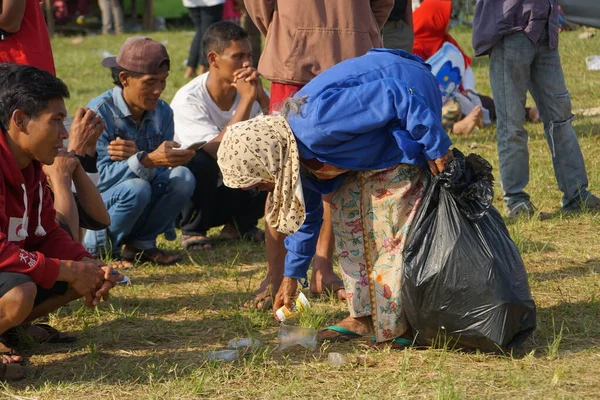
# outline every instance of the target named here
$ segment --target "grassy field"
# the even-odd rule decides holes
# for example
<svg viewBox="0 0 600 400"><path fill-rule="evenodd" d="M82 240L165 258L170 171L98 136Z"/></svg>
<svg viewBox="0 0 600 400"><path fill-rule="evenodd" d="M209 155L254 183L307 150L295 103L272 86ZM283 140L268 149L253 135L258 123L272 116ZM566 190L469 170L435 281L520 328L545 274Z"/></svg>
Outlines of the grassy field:
<svg viewBox="0 0 600 400"><path fill-rule="evenodd" d="M182 264L167 269L147 264L127 271L135 285L114 289L112 300L91 311L76 302L49 317L50 323L58 328L78 333L82 338L73 345L24 345L19 349L38 370L30 379L0 387L1 398L62 399L184 399L207 398L266 399L293 398L364 399L427 398L445 399L482 398L563 399L600 397L600 216L587 214L574 217L559 217L546 221L522 222L509 226L511 235L521 250L528 270L532 291L538 307L538 329L522 348L507 357L445 350L372 350L363 342L321 345L314 353L296 347L282 352L277 347L277 325L269 313L241 309L266 272L263 246L235 242L219 244L214 251L187 256ZM584 57L599 52L600 36L585 40L578 39L579 32L561 33L561 52L565 74L577 117L574 123L584 153L592 190L600 195L600 116L583 116L584 110L599 107L600 73L586 70ZM52 40L58 73L71 88L70 112L111 87L109 72L100 66L103 50L116 54L123 38L87 37L81 45L71 45L71 37ZM529 189L536 206L549 213L558 210L560 199L541 125L529 125L532 174ZM173 67L164 99L170 102L177 88L184 84L183 71L192 32L160 32L152 37L167 44ZM250 337L260 340L261 346L231 364L207 361L207 351L224 348L231 338ZM318 328L337 321L345 314L345 304L325 298L312 299L313 311L302 323ZM472 136L454 140L459 149L481 153L496 167L495 132L493 126ZM370 362L333 367L327 363L328 352L339 352L351 356L365 355ZM491 95L486 57L473 62L480 92ZM469 52L470 30L460 29L453 33ZM496 191L496 207L503 209L499 186Z"/></svg>

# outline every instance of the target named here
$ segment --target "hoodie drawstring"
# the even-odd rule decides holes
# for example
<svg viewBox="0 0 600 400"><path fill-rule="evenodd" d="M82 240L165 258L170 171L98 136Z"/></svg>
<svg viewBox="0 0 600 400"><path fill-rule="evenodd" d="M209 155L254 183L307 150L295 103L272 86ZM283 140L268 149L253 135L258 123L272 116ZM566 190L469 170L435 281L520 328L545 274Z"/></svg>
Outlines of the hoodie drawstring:
<svg viewBox="0 0 600 400"><path fill-rule="evenodd" d="M28 237L27 225L28 225L28 200L26 188L25 184L21 184L21 186L23 190L23 196L24 208L25 208L22 220L21 228L17 233L18 236L22 239L24 239Z"/></svg>
<svg viewBox="0 0 600 400"><path fill-rule="evenodd" d="M24 213L23 215L21 227L17 233L17 234L21 239L25 239L29 236L28 233L28 200L26 188L25 184L21 184L23 191ZM38 217L38 224L35 231L35 236L45 236L46 232L41 223L41 217L43 194L43 190L41 182L39 184L39 194Z"/></svg>
<svg viewBox="0 0 600 400"><path fill-rule="evenodd" d="M43 203L43 190L41 182L39 184L39 195L38 216L38 224L35 231L35 235L38 236L45 236L46 232L41 223L42 201Z"/></svg>

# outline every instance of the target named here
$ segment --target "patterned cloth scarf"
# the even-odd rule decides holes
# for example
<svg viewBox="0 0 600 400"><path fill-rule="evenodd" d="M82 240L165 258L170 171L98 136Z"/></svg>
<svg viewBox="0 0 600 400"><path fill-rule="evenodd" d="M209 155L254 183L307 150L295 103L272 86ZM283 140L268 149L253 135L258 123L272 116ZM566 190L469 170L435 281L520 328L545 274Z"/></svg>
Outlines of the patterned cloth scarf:
<svg viewBox="0 0 600 400"><path fill-rule="evenodd" d="M269 195L269 204L266 217L267 223L282 233L290 235L296 232L302 225L306 217L302 187L300 176L300 162L298 149L294 135L285 118L279 116L260 116L253 119L241 122L228 127L218 150L218 163L226 186L233 188L248 188L260 183L275 183L275 188Z"/></svg>

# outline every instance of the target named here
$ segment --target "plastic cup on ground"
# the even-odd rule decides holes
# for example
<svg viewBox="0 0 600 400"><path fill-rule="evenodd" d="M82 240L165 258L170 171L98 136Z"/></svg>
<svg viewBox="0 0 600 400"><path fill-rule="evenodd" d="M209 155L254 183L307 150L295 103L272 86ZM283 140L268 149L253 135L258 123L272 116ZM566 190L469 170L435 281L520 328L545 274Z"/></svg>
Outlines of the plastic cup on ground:
<svg viewBox="0 0 600 400"><path fill-rule="evenodd" d="M240 353L236 350L217 350L213 351L209 351L207 358L212 361L233 361L238 358L239 354Z"/></svg>
<svg viewBox="0 0 600 400"><path fill-rule="evenodd" d="M240 349L244 350L254 348L256 348L260 346L260 341L250 338L242 338L238 339L233 339L228 342L228 347L231 349Z"/></svg>
<svg viewBox="0 0 600 400"><path fill-rule="evenodd" d="M280 350L284 350L295 345L299 345L313 351L317 348L317 330L310 328L302 328L300 327L287 325L283 323L280 326L278 338L280 343Z"/></svg>
<svg viewBox="0 0 600 400"><path fill-rule="evenodd" d="M586 61L587 69L590 70L600 70L600 55L593 55L595 56L590 56L586 57Z"/></svg>
<svg viewBox="0 0 600 400"><path fill-rule="evenodd" d="M340 353L334 352L332 352L328 354L328 362L330 365L338 367L348 363L348 358L344 355Z"/></svg>

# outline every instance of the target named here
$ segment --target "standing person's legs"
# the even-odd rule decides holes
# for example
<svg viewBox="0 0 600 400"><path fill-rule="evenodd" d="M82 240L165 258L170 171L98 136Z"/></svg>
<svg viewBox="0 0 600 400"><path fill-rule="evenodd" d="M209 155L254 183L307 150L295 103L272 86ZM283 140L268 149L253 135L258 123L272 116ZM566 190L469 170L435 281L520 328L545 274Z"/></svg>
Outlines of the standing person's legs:
<svg viewBox="0 0 600 400"><path fill-rule="evenodd" d="M414 34L412 29L402 20L397 21L387 21L382 30L382 36L384 47L392 49L401 49L406 51L412 53L414 42Z"/></svg>
<svg viewBox="0 0 600 400"><path fill-rule="evenodd" d="M190 48L187 63L187 68L185 74L185 78L192 78L196 76L196 70L200 61L201 47L203 31L202 33L201 11L201 7L188 8L189 16L193 23L195 28L195 34L190 46Z"/></svg>
<svg viewBox="0 0 600 400"><path fill-rule="evenodd" d="M583 157L578 141L571 122L573 118L569 93L566 87L558 49L549 49L547 39L539 44L532 67L530 91L539 109L547 141L550 148L554 170L559 189L563 192L562 205L565 209L578 208L580 203L584 202L591 195L587 190L588 180Z"/></svg>
<svg viewBox="0 0 600 400"><path fill-rule="evenodd" d="M180 224L182 232L182 246L189 251L208 249L213 248L210 242L206 235L208 230L215 225L211 225L212 218L216 208L223 206L217 201L218 181L220 172L216 160L210 155L202 150L198 150L195 155L186 165L196 179L195 187L192 195L190 199L183 208Z"/></svg>
<svg viewBox="0 0 600 400"><path fill-rule="evenodd" d="M201 13L200 11L201 19L201 33L202 37L211 25L222 20L223 10L223 4L207 7L201 7ZM200 56L199 61L200 69L199 73L201 74L208 71L208 62L204 53L202 46L202 41L200 41Z"/></svg>
<svg viewBox="0 0 600 400"><path fill-rule="evenodd" d="M124 32L124 17L121 5L119 0L110 0L111 4L111 10L113 18L114 24L114 32L117 36Z"/></svg>
<svg viewBox="0 0 600 400"><path fill-rule="evenodd" d="M112 9L111 4L112 0L98 0L100 11L101 9L102 27L102 34L105 35L109 34L112 28L113 23L112 18Z"/></svg>
<svg viewBox="0 0 600 400"><path fill-rule="evenodd" d="M504 198L509 211L517 210L523 205L527 206L526 212L534 211L530 207L530 197L524 190L528 183L529 177L528 133L524 127L525 119L525 108L527 88L530 78L530 69L535 52L535 47L523 32L519 32L506 36L493 47L490 57L490 80L495 104L497 120L497 136L500 172Z"/></svg>
<svg viewBox="0 0 600 400"><path fill-rule="evenodd" d="M165 170L155 177L151 184L151 197L149 202L142 215L138 218L128 242L134 249L139 251L152 250L156 248L156 238L171 226L180 211L188 202L193 192L195 185L195 179L192 173L185 167L177 167Z"/></svg>

